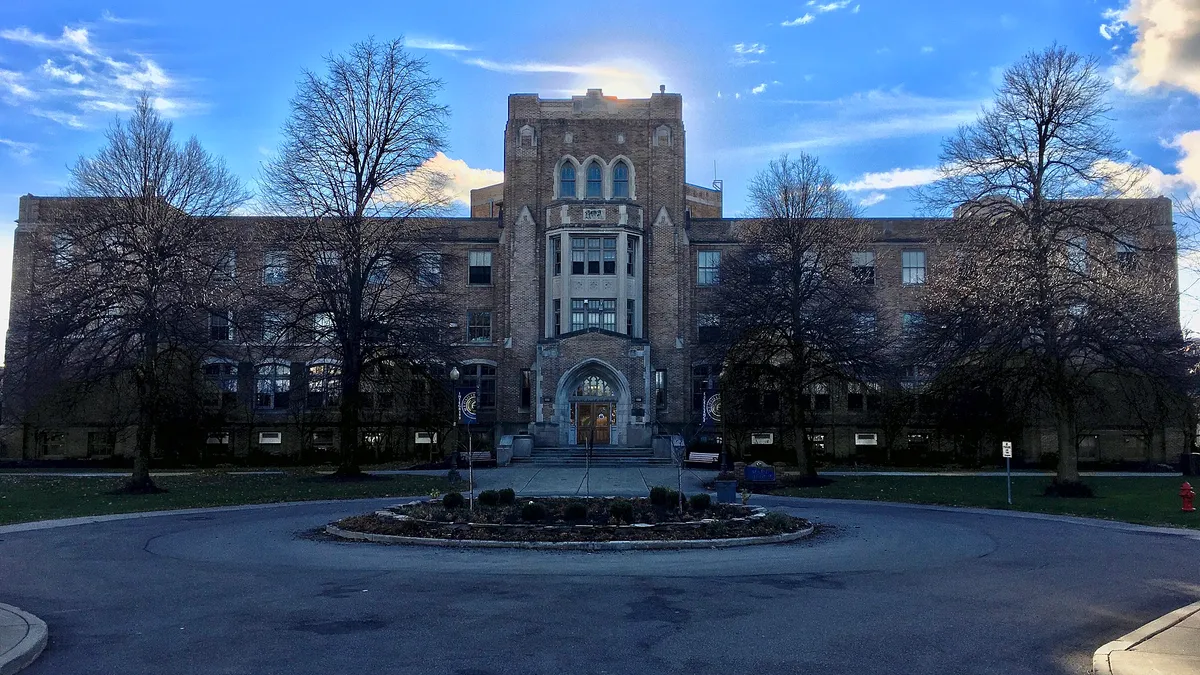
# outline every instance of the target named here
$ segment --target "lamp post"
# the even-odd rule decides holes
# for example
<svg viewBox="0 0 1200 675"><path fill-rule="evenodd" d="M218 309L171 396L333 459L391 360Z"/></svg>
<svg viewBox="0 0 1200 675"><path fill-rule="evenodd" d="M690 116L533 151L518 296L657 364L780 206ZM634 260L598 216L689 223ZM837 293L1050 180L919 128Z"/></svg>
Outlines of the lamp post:
<svg viewBox="0 0 1200 675"><path fill-rule="evenodd" d="M454 426L456 430L461 413L457 396L457 384L461 375L457 367L452 367L449 373L450 378L454 392L455 409L454 414ZM451 446L450 467L447 476L447 481L457 481L462 480L457 469L457 441Z"/></svg>

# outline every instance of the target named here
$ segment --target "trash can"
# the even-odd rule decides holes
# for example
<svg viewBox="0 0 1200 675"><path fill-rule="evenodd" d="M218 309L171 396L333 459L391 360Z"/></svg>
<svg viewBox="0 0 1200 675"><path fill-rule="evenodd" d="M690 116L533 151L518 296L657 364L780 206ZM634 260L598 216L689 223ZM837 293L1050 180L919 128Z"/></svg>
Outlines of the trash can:
<svg viewBox="0 0 1200 675"><path fill-rule="evenodd" d="M718 480L713 483L716 489L717 501L719 503L733 504L737 502L737 480Z"/></svg>
<svg viewBox="0 0 1200 675"><path fill-rule="evenodd" d="M496 450L496 458L497 466L506 466L510 463L514 453L514 436L510 435L503 435Z"/></svg>

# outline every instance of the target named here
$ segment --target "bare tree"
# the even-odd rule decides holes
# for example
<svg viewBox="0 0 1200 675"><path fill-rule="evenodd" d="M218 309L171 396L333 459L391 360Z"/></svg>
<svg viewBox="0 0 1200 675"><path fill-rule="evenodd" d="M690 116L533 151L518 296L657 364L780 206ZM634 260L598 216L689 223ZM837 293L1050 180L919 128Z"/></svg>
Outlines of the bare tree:
<svg viewBox="0 0 1200 675"><path fill-rule="evenodd" d="M763 391L778 391L783 419L791 431L793 447L799 471L811 476L817 474L808 449L807 430L812 427L812 412L808 403L813 386L865 379L882 343L875 328L873 293L855 268L852 253L863 250L871 235L867 226L857 219L857 208L837 186L834 177L812 155L802 154L794 159L785 156L773 161L751 181L749 190L752 218L739 225L740 247L723 258L719 272L720 278L713 311L719 319L719 357L733 364L757 364Z"/></svg>
<svg viewBox="0 0 1200 675"><path fill-rule="evenodd" d="M364 376L373 366L417 365L435 370L444 358L450 309L440 285L441 263L434 243L439 237L437 223L427 218L445 207L444 177L422 168L425 161L443 148L447 108L434 101L442 83L427 74L425 62L406 53L400 39L382 43L371 40L354 45L348 54L327 57L327 73L305 72L291 104L291 116L283 128L284 141L277 157L266 167L262 181L266 204L287 222L292 273L267 301L280 304L326 354L336 360L340 392L338 408L341 456L338 475L357 475Z"/></svg>
<svg viewBox="0 0 1200 675"><path fill-rule="evenodd" d="M27 351L13 361L26 364L26 379L53 371L64 379L82 383L126 380L137 431L133 475L127 487L132 491L155 491L148 469L155 449L155 433L178 402L181 388L193 378L176 376L199 368L197 360L209 345L208 312L225 304L227 287L215 282L223 269L220 254L228 237L217 221L249 198L239 180L193 138L181 144L174 140L172 126L155 111L148 95L143 95L127 121L117 120L106 134L106 143L94 157L81 157L71 169L70 199L62 202L53 228L38 235L40 269L35 271L37 290L22 316L27 339L17 343Z"/></svg>
<svg viewBox="0 0 1200 675"><path fill-rule="evenodd" d="M976 122L945 141L941 156L941 179L920 194L932 211L956 210L937 236L957 251L933 265L924 297L928 356L946 371L968 372L1004 386L1010 400L1029 400L1056 426L1058 453L1057 486L1063 494L1079 491L1077 431L1080 401L1098 395L1103 375L1116 369L1159 375L1170 368L1170 355L1181 347L1176 301L1175 242L1167 200L1128 200L1141 178L1138 168L1128 165L1109 128L1105 98L1109 85L1096 61L1055 46L1026 56L1006 71L993 103L984 109Z"/></svg>

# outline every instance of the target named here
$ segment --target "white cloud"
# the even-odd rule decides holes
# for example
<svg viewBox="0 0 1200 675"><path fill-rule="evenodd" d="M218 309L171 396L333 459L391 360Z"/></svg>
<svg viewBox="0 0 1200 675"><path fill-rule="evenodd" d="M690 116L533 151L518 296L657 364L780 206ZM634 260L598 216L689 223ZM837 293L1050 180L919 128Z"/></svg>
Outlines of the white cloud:
<svg viewBox="0 0 1200 675"><path fill-rule="evenodd" d="M782 21L781 26L790 27L809 24L816 18L811 13L807 13L793 20Z"/></svg>
<svg viewBox="0 0 1200 675"><path fill-rule="evenodd" d="M921 53L926 54L933 53L936 49L932 46L924 46L920 49Z"/></svg>
<svg viewBox="0 0 1200 675"><path fill-rule="evenodd" d="M0 147L4 148L8 151L9 155L20 161L26 161L32 156L32 152L36 149L35 145L30 143L14 141L9 139L0 138Z"/></svg>
<svg viewBox="0 0 1200 675"><path fill-rule="evenodd" d="M823 4L819 4L814 0L810 0L807 4L808 6L813 7L819 12L824 13L843 9L849 5L852 0L836 0ZM853 11L857 12L857 8Z"/></svg>
<svg viewBox="0 0 1200 675"><path fill-rule="evenodd" d="M464 160L448 158L443 152L438 152L435 156L422 164L422 169L438 173L445 177L445 192L452 201L470 205L470 191L503 182L503 172L490 169L482 169L470 167Z"/></svg>
<svg viewBox="0 0 1200 675"><path fill-rule="evenodd" d="M751 89L751 93L756 95L763 93L767 88L767 83L763 83Z"/></svg>
<svg viewBox="0 0 1200 675"><path fill-rule="evenodd" d="M89 33L86 28L76 28L64 27L61 36L57 38L52 38L31 31L25 27L17 27L19 28L0 31L0 38L11 41L37 47L68 51L75 51L87 54L96 54L90 43Z"/></svg>
<svg viewBox="0 0 1200 675"><path fill-rule="evenodd" d="M772 132L772 136L784 138L760 145L736 149L736 153L757 157L788 151L815 149L858 144L885 139L944 133L976 119L982 101L934 98L915 95L897 89L893 90L873 90L838 99L826 100L811 100L767 99L762 103L805 106L804 121L780 132Z"/></svg>
<svg viewBox="0 0 1200 675"><path fill-rule="evenodd" d="M108 47L95 41L88 29L66 26L57 38L34 32L24 27L0 31L0 39L38 51L60 52L62 56L45 60L39 65L24 72L0 70L0 95L7 93L4 101L11 105L25 108L25 112L73 128L84 128L100 122L108 114L130 110L132 102L143 92L150 92L156 109L165 115L174 117L201 108L200 104L181 95L179 82L150 56ZM102 19L108 24L136 22L106 15ZM25 104L35 100L37 104L32 108Z"/></svg>
<svg viewBox="0 0 1200 675"><path fill-rule="evenodd" d="M13 97L21 99L33 99L37 97L32 90L23 84L24 76L18 72L0 69L0 91L5 91Z"/></svg>
<svg viewBox="0 0 1200 675"><path fill-rule="evenodd" d="M410 37L405 39L405 46L411 49L439 51L472 51L472 48L464 45L449 41L419 37Z"/></svg>
<svg viewBox="0 0 1200 675"><path fill-rule="evenodd" d="M877 192L878 193L873 193L860 200L859 205L865 207L871 207L887 199L887 195L883 193Z"/></svg>
<svg viewBox="0 0 1200 675"><path fill-rule="evenodd" d="M887 190L916 187L935 182L941 176L937 168L919 168L911 169L897 168L883 172L869 172L864 174L858 179L849 183L839 185L840 188L849 191Z"/></svg>
<svg viewBox="0 0 1200 675"><path fill-rule="evenodd" d="M766 53L766 45L755 43L748 44L744 43L737 43L732 46L733 51L737 54L742 55L760 55Z"/></svg>
<svg viewBox="0 0 1200 675"><path fill-rule="evenodd" d="M56 66L52 60L47 60L40 68L41 72L52 79L57 79L65 81L71 84L79 84L85 79L83 75L69 68L60 68Z"/></svg>
<svg viewBox="0 0 1200 675"><path fill-rule="evenodd" d="M1200 4L1192 0L1130 0L1122 10L1107 10L1102 16L1107 22L1101 26L1101 35L1112 40L1126 27L1131 27L1136 35L1122 68L1118 69L1117 84L1135 90L1143 90L1160 86L1174 86L1200 95ZM1127 78L1122 75L1126 72L1131 73Z"/></svg>
<svg viewBox="0 0 1200 675"><path fill-rule="evenodd" d="M479 58L471 58L463 62L491 71L509 74L556 74L573 75L570 87L563 91L580 95L590 88L601 88L606 95L628 98L645 98L657 91L664 79L650 64L629 60L618 60L579 64L569 64L531 61L523 62L500 62Z"/></svg>
<svg viewBox="0 0 1200 675"><path fill-rule="evenodd" d="M1151 166L1142 166L1140 180L1136 187L1144 196L1168 196L1182 198L1190 196L1200 200L1200 130L1194 130L1179 135L1165 145L1178 151L1179 157L1175 164L1175 173L1168 173Z"/></svg>

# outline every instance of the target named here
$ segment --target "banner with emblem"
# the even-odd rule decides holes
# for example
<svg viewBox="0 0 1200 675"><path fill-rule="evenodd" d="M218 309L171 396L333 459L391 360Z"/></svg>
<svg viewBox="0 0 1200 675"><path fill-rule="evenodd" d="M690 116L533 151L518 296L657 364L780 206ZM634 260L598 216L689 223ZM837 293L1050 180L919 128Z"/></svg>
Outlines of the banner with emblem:
<svg viewBox="0 0 1200 675"><path fill-rule="evenodd" d="M458 388L456 391L456 396L459 419L460 423L467 424L472 424L477 421L478 399L478 395L475 389L471 388Z"/></svg>
<svg viewBox="0 0 1200 675"><path fill-rule="evenodd" d="M704 392L704 396L702 410L702 426L707 427L712 427L721 422L721 405L720 392L714 389Z"/></svg>

